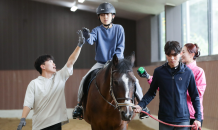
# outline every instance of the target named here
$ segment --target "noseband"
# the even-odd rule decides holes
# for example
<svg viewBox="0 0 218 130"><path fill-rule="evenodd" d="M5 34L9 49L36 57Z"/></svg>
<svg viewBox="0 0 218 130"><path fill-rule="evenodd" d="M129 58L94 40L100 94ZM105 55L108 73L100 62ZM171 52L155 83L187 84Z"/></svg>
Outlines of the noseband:
<svg viewBox="0 0 218 130"><path fill-rule="evenodd" d="M112 97L114 102L115 102L115 105L114 105L111 103L106 99L104 97L101 93L97 85L97 81L96 80L97 75L96 73L95 81L95 85L99 93L105 101L116 109L118 108L119 110L119 107L126 106L134 106L134 104L132 103L119 103L116 101L121 100L132 100L132 102L135 101L131 98L117 98L117 100L114 94L112 86L113 88L112 84L113 86L113 73L118 71L116 70L112 70L112 67L111 69L110 84L110 88L109 92ZM131 72L131 70L127 70L127 72Z"/></svg>

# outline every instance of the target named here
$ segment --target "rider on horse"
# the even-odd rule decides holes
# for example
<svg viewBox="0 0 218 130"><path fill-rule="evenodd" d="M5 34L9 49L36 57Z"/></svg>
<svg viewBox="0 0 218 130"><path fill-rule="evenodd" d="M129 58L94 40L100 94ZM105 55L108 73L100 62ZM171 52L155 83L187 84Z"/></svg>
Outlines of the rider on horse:
<svg viewBox="0 0 218 130"><path fill-rule="evenodd" d="M87 75L92 71L99 68L103 68L106 62L112 59L114 54L116 54L118 58L124 58L123 54L125 46L125 35L124 30L122 26L118 24L113 24L112 21L113 21L115 17L116 11L113 5L110 3L105 2L105 3L100 4L96 10L97 16L98 14L98 19L101 21L102 25L98 26L92 30L91 34L89 30L90 29L85 28L81 29L83 30L83 35L85 38L86 42L92 45L96 42L96 54L95 59L97 62L81 80L78 92L78 104L75 108L73 114L73 118L83 118L83 114L82 101L81 101L83 94L83 87L84 81ZM138 79L136 79L135 86L136 86L136 90L135 94L138 100L138 101L142 99L143 95L142 90L139 84ZM143 119L146 115L142 113L141 113L139 117ZM149 111L146 107L144 110L148 112L150 112Z"/></svg>

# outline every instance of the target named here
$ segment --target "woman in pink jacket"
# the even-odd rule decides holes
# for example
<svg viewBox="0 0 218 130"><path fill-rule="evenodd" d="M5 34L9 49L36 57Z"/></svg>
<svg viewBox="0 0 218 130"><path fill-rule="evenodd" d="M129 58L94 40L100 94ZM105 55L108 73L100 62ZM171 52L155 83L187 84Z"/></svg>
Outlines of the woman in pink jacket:
<svg viewBox="0 0 218 130"><path fill-rule="evenodd" d="M201 125L203 124L203 97L206 87L206 81L205 74L203 69L197 66L196 62L196 58L200 56L200 53L199 48L197 44L196 44L189 43L185 44L183 48L181 53L182 57L182 63L186 64L193 72L195 78L196 84L199 94L200 101L201 107L202 118ZM195 113L195 111L192 104L191 99L188 92L187 93L187 102L189 110L190 116L190 124L192 125L195 119L194 115ZM151 84L152 80L152 76L149 75L146 71L142 74L138 71L137 71L140 77L143 77L148 79L148 83Z"/></svg>

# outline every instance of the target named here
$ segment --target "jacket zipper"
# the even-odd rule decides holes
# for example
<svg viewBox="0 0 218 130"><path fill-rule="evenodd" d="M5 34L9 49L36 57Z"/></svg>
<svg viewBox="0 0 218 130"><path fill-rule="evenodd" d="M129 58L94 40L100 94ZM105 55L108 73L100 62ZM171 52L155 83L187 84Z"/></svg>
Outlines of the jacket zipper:
<svg viewBox="0 0 218 130"><path fill-rule="evenodd" d="M174 91L174 74L172 74L172 83L173 97L173 123L175 120L175 104Z"/></svg>
<svg viewBox="0 0 218 130"><path fill-rule="evenodd" d="M175 99L174 95L175 95L174 89L175 81L174 82L175 76L174 78L175 74L183 73L185 72L176 72L178 73L172 74L172 83L173 89L172 87L173 91L173 122L175 122Z"/></svg>

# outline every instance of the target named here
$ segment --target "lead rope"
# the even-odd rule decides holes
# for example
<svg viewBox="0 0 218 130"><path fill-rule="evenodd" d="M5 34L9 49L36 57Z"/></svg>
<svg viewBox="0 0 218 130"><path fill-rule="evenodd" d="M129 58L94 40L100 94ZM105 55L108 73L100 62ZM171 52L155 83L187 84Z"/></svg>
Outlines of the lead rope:
<svg viewBox="0 0 218 130"><path fill-rule="evenodd" d="M178 127L192 127L192 130L196 129L197 127L197 123L196 123L193 125L176 125L167 123L155 118L155 117L152 116L148 113L144 111L141 111L141 112L146 114L155 120L161 123L169 126ZM201 127L198 128L201 130ZM134 107L133 108L134 110Z"/></svg>

